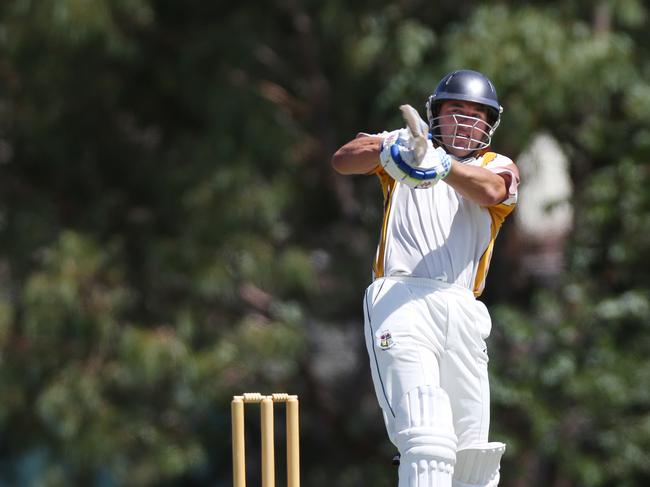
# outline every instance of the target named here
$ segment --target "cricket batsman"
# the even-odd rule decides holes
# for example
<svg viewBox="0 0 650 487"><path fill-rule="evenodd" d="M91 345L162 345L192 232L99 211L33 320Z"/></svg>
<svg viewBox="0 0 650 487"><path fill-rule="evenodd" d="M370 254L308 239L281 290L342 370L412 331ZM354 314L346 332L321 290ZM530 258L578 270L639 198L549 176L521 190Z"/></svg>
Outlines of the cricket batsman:
<svg viewBox="0 0 650 487"><path fill-rule="evenodd" d="M409 104L400 107L407 127L373 135L362 133L336 151L331 160L335 171L345 175L377 175L383 191L384 213L373 269L373 279L363 299L366 342L376 395L384 417L389 439L400 450L399 487L497 487L501 460L506 444L489 441L490 399L486 340L491 330L491 318L485 305L477 299L484 289L495 239L506 217L514 210L518 194L519 172L512 160L489 149L503 111L493 84L484 74L463 68L444 76L426 102L427 122Z"/></svg>

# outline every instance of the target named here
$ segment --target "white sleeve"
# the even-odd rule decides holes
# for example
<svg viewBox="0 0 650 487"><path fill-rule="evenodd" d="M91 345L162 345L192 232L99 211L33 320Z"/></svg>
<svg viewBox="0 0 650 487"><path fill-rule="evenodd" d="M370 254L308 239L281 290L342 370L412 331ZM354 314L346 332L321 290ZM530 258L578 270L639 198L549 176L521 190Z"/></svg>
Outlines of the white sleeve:
<svg viewBox="0 0 650 487"><path fill-rule="evenodd" d="M518 197L518 189L519 179L515 172L514 172L507 166L511 166L515 163L510 158L497 154L495 158L488 163L485 167L493 173L505 176L508 176L504 178L508 183L508 195L502 204L511 205L516 204Z"/></svg>

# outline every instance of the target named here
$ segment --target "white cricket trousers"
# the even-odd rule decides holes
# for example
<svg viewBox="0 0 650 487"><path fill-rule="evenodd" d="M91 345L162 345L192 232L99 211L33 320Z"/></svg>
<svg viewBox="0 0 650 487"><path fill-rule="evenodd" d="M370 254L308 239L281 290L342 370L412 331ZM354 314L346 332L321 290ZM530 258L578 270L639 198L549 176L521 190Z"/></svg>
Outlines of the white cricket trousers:
<svg viewBox="0 0 650 487"><path fill-rule="evenodd" d="M415 388L427 385L439 386L448 394L452 411L453 425L458 441L458 449L488 441L490 413L489 407L488 358L485 340L491 331L491 320L485 305L474 297L471 291L456 285L430 279L407 277L385 277L376 279L367 289L364 298L365 334L375 392L384 417L389 438L395 445L394 410L404 395Z"/></svg>

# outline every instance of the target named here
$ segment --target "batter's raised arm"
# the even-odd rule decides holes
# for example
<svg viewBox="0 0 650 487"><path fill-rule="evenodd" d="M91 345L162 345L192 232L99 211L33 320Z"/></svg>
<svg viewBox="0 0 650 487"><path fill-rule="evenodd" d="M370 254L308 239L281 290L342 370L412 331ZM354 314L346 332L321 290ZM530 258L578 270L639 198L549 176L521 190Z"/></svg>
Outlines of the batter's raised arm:
<svg viewBox="0 0 650 487"><path fill-rule="evenodd" d="M339 173L344 175L361 174L368 174L374 171L380 163L379 157L382 137L359 134L356 138L345 144L335 152L331 160L333 168Z"/></svg>
<svg viewBox="0 0 650 487"><path fill-rule="evenodd" d="M509 195L509 188L513 183L512 178L514 177L518 182L519 176L518 169L514 163L503 168L505 170L497 174L490 170L481 167L464 164L454 160L451 170L444 181L455 189L458 193L480 205L486 207L495 205L500 203L507 199Z"/></svg>

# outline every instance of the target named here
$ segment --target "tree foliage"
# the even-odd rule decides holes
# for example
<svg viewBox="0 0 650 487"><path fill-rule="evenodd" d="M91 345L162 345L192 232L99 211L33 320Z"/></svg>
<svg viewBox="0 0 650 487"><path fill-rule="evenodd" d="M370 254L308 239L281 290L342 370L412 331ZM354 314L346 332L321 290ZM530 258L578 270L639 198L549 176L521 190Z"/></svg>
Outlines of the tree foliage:
<svg viewBox="0 0 650 487"><path fill-rule="evenodd" d="M380 189L373 179L335 176L328 160L337 147L360 132L399 126L399 103L420 106L442 74L459 66L482 70L496 82L505 112L493 147L516 159L539 133L550 133L570 159L575 224L565 249L565 269L551 284L528 277L525 287L512 271L527 248L497 254L487 285L511 291L485 293L495 321L490 345L493 398L492 437L508 441L501 485L638 486L650 480L650 371L645 357L650 349L650 277L643 264L650 251L648 177L650 103L647 6L638 0L546 2L477 2L281 1L232 3L156 0L4 0L0 14L0 485L228 485L230 481L229 398L244 391L299 393L301 400L303 484L310 486L395 485L396 473L372 389L361 332L361 295L368 282L381 213ZM249 414L250 474L256 478L256 416ZM517 232L513 222L507 222L502 241Z"/></svg>

